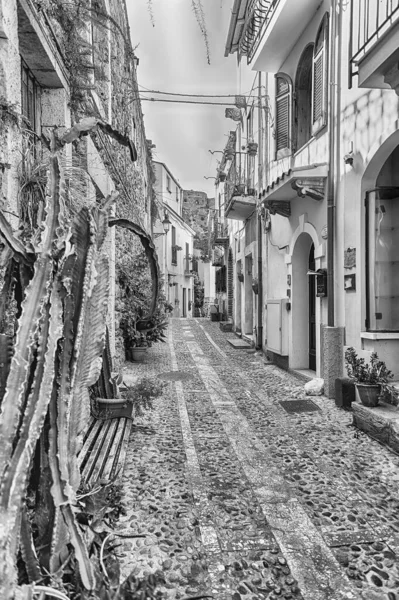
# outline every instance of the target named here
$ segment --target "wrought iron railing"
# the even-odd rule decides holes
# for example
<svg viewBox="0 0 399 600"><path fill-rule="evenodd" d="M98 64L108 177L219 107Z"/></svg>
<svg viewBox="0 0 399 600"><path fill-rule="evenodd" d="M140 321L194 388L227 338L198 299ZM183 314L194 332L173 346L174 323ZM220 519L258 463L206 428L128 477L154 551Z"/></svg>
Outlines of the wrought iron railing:
<svg viewBox="0 0 399 600"><path fill-rule="evenodd" d="M263 35L266 30L269 23L280 0L251 0L248 7L246 19L241 37L240 46L240 53L247 55L248 64L251 62L258 48Z"/></svg>
<svg viewBox="0 0 399 600"><path fill-rule="evenodd" d="M249 157L245 156L244 159L236 159L243 153L237 153L236 157L232 162L230 169L226 178L225 187L225 204L227 207L231 200L235 196L251 196L255 195L255 188L250 186L254 185L251 177L248 176L249 170L247 161Z"/></svg>
<svg viewBox="0 0 399 600"><path fill-rule="evenodd" d="M352 62L358 62L378 41L399 19L399 0L352 0L351 5L351 18L352 22L351 43L351 58Z"/></svg>

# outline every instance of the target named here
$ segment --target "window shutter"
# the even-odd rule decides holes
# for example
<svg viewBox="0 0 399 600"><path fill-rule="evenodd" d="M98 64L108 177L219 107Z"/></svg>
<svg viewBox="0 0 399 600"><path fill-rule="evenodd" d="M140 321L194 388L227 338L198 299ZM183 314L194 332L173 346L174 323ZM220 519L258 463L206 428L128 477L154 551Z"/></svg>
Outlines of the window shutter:
<svg viewBox="0 0 399 600"><path fill-rule="evenodd" d="M281 158L288 155L291 149L291 126L292 88L291 83L288 77L284 75L276 75L276 96L275 119L276 156L277 159Z"/></svg>
<svg viewBox="0 0 399 600"><path fill-rule="evenodd" d="M328 88L328 14L326 14L319 29L314 48L313 63L313 97L312 120L312 134L316 133L327 124Z"/></svg>

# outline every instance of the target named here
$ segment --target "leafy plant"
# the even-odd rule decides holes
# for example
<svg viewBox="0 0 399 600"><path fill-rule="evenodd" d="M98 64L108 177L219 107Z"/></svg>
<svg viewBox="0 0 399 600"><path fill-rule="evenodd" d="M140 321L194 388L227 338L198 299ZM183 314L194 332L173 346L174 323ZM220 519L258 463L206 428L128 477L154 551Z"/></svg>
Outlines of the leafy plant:
<svg viewBox="0 0 399 600"><path fill-rule="evenodd" d="M148 378L144 377L138 381L135 385L131 387L125 392L123 392L124 399L133 404L136 416L143 416L143 410L153 410L153 400L161 396L168 383L160 381L155 378Z"/></svg>
<svg viewBox="0 0 399 600"><path fill-rule="evenodd" d="M371 353L370 362L367 364L364 358L359 358L357 352L353 347L349 347L345 352L345 363L347 372L349 378L360 384L378 384L382 385L386 384L393 378L393 374L386 366L385 362L380 360L376 352Z"/></svg>

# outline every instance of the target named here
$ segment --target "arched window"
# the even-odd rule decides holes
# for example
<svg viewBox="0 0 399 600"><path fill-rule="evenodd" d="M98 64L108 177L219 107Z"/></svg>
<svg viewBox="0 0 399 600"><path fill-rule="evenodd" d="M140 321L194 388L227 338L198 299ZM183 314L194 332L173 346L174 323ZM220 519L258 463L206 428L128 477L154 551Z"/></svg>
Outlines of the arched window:
<svg viewBox="0 0 399 600"><path fill-rule="evenodd" d="M294 110L294 133L293 150L295 151L301 148L311 138L312 132L312 77L313 55L313 44L309 44L302 53L298 64L295 81Z"/></svg>
<svg viewBox="0 0 399 600"><path fill-rule="evenodd" d="M315 41L313 56L313 98L312 121L312 134L316 133L327 124L328 90L328 33L329 15L326 13L320 26Z"/></svg>
<svg viewBox="0 0 399 600"><path fill-rule="evenodd" d="M276 95L275 118L276 159L282 158L291 152L291 141L292 87L292 83L290 77L282 73L279 73L275 75L276 80Z"/></svg>

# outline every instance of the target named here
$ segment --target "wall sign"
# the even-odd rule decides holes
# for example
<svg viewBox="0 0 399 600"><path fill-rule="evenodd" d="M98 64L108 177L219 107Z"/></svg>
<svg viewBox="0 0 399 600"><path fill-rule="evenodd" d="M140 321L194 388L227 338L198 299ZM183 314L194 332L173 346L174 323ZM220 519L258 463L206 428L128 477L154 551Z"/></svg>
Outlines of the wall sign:
<svg viewBox="0 0 399 600"><path fill-rule="evenodd" d="M356 248L349 247L345 250L344 257L344 268L349 269L356 267Z"/></svg>

